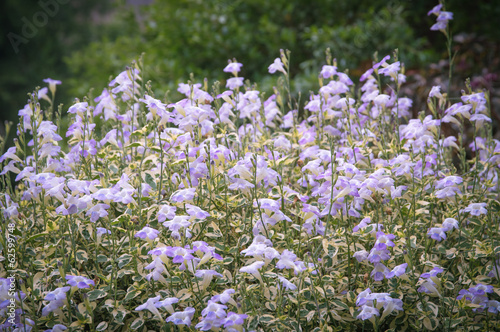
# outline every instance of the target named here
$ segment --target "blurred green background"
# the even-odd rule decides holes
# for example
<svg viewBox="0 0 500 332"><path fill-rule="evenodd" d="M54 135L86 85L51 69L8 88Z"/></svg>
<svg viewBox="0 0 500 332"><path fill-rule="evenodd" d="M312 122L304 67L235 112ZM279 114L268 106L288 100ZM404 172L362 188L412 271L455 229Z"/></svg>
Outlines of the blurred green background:
<svg viewBox="0 0 500 332"><path fill-rule="evenodd" d="M186 82L192 72L197 82L207 77L209 82L229 78L222 70L230 59L235 58L244 65L240 76L258 82L263 89L269 88L276 80L267 74L267 67L279 54L280 48L292 51L291 63L292 89L306 93L317 85L317 73L325 62L325 49L329 47L341 70L349 68L354 79L370 66L374 52L378 51L381 56L389 54L397 47L408 72L416 77L409 84L411 93L440 81L440 77L447 73L446 53L445 38L442 33L428 30L436 18L426 16L428 12L438 1L378 0L255 0L251 1L229 0L204 1L200 0L80 0L1 0L0 5L0 27L2 34L0 59L0 135L5 120L16 121L18 110L26 104L27 94L37 86L47 86L42 80L48 77L60 80L64 83L57 88L56 104L65 103L65 111L75 98L81 98L94 88L93 96L98 96L108 82L142 53L146 52L144 78L151 81L156 96L161 98L167 90L175 91L179 82ZM497 22L500 12L498 1L477 1L451 0L446 3L447 9L454 12L455 18L451 23L457 54L455 81L459 87L465 78L472 77L477 86L494 89L498 84L500 30ZM36 34L13 47L13 33L23 38L23 26L28 22L39 24ZM44 5L55 2L57 6L43 23Z"/></svg>

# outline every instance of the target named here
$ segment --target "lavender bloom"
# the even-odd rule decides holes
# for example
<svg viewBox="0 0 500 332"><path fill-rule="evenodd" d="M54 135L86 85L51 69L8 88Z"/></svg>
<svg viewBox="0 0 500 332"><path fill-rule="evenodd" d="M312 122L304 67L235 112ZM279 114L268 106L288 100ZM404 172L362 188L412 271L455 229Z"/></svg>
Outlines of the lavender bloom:
<svg viewBox="0 0 500 332"><path fill-rule="evenodd" d="M374 248L372 248L368 256L368 260L372 263L379 263L377 262L388 260L390 257L390 252L386 249L381 249L381 250Z"/></svg>
<svg viewBox="0 0 500 332"><path fill-rule="evenodd" d="M454 197L458 192L458 194L462 194L458 187L446 187L445 188L438 190L435 193L436 197L440 199L444 199L450 197Z"/></svg>
<svg viewBox="0 0 500 332"><path fill-rule="evenodd" d="M225 72L232 73L236 76L238 72L240 72L242 66L244 66L241 63L235 62L228 60L228 65L222 70Z"/></svg>
<svg viewBox="0 0 500 332"><path fill-rule="evenodd" d="M156 306L157 302L160 300L161 296L157 296L153 298L150 298L143 304L137 307L135 310L136 311L148 310L158 317L161 321L162 319L162 317Z"/></svg>
<svg viewBox="0 0 500 332"><path fill-rule="evenodd" d="M459 176L448 176L436 182L436 188L439 189L451 186L454 186L463 182L463 179Z"/></svg>
<svg viewBox="0 0 500 332"><path fill-rule="evenodd" d="M158 237L160 231L157 230L149 227L147 226L145 226L142 230L136 233L135 236L136 237L143 239L148 239L146 240L151 241Z"/></svg>
<svg viewBox="0 0 500 332"><path fill-rule="evenodd" d="M171 314L173 314L175 312L173 308L172 304L177 303L178 303L179 299L175 297L170 297L156 303L155 302L155 307L158 308L165 308Z"/></svg>
<svg viewBox="0 0 500 332"><path fill-rule="evenodd" d="M164 265L163 264L163 260L159 257L155 257L153 261L151 263L144 267L145 270L152 270L147 276L146 274L146 278L148 281L152 278L157 281L159 280L163 281L165 280L162 274L166 269Z"/></svg>
<svg viewBox="0 0 500 332"><path fill-rule="evenodd" d="M226 83L226 87L229 89L233 90L244 85L243 80L245 79L242 77L232 77L234 78L229 78Z"/></svg>
<svg viewBox="0 0 500 332"><path fill-rule="evenodd" d="M90 288L90 286L95 286L95 282L92 280L82 276L80 276L66 275L66 278L67 282L70 286L80 288L78 289Z"/></svg>
<svg viewBox="0 0 500 332"><path fill-rule="evenodd" d="M390 272L386 274L386 278L389 279L393 278L394 277L398 277L402 276L406 274L406 269L408 265L407 263L404 263L397 266Z"/></svg>
<svg viewBox="0 0 500 332"><path fill-rule="evenodd" d="M63 287L60 287L51 292L47 293L47 294L44 299L45 300L47 301L62 300L66 299L66 292L68 292L69 291L71 287L67 286Z"/></svg>
<svg viewBox="0 0 500 332"><path fill-rule="evenodd" d="M373 277L375 281L380 281L384 279L384 278L390 271L384 264L380 263L376 263L374 268L371 273L371 277Z"/></svg>
<svg viewBox="0 0 500 332"><path fill-rule="evenodd" d="M52 94L54 94L56 89L56 85L60 85L62 82L60 80L56 80L49 78L45 78L47 79L43 79L43 83L44 82L49 84L49 88Z"/></svg>
<svg viewBox="0 0 500 332"><path fill-rule="evenodd" d="M207 212L196 206L190 204L186 204L186 212L193 218L203 220L210 216L210 213ZM172 219L174 218L169 218Z"/></svg>
<svg viewBox="0 0 500 332"><path fill-rule="evenodd" d="M362 320L365 320L370 319L375 316L379 317L380 315L379 310L376 309L376 308L368 306L363 306L357 317L358 318Z"/></svg>
<svg viewBox="0 0 500 332"><path fill-rule="evenodd" d="M167 219L172 219L175 217L175 213L177 208L175 206L165 205L161 205L157 215L158 221L158 222L162 223L163 222Z"/></svg>
<svg viewBox="0 0 500 332"><path fill-rule="evenodd" d="M273 63L273 64L270 65L268 69L269 73L273 74L274 73L277 71L279 71L285 74L286 76L286 72L283 66L283 64L280 58L276 58Z"/></svg>
<svg viewBox="0 0 500 332"><path fill-rule="evenodd" d="M297 289L297 286L285 278L281 276L278 276L278 278L281 283L286 290L290 290L292 291Z"/></svg>
<svg viewBox="0 0 500 332"><path fill-rule="evenodd" d="M446 218L442 224L443 229L447 232L453 229L453 228L458 229L459 225L457 220L453 218Z"/></svg>
<svg viewBox="0 0 500 332"><path fill-rule="evenodd" d="M442 228L435 227L429 229L427 235L431 238L439 242L446 239L446 235L445 233L446 229Z"/></svg>
<svg viewBox="0 0 500 332"><path fill-rule="evenodd" d="M224 292L218 295L216 295L212 296L211 300L215 302L219 302L223 304L230 303L234 305L235 306L237 306L237 303L232 299L231 294L234 294L236 290L232 289L226 289Z"/></svg>
<svg viewBox="0 0 500 332"><path fill-rule="evenodd" d="M244 322L245 319L249 317L245 314L238 314L233 312L229 312L226 317L222 322L224 328L228 328L232 326L241 326Z"/></svg>
<svg viewBox="0 0 500 332"><path fill-rule="evenodd" d="M208 331L212 329L218 329L222 324L222 320L226 315L225 309L227 309L227 306L219 304L211 300L209 300L206 308L202 310L202 320L195 327L202 331Z"/></svg>
<svg viewBox="0 0 500 332"><path fill-rule="evenodd" d="M263 281L259 271L264 265L265 263L262 261L257 261L247 266L240 268L240 272L251 274L262 283L263 283Z"/></svg>
<svg viewBox="0 0 500 332"><path fill-rule="evenodd" d="M181 235L179 231L181 228L185 228L185 236L190 239L191 235L189 228L188 228L191 224L191 223L188 216L175 216L172 220L166 221L162 225L166 227L172 232L171 234L174 239L180 239Z"/></svg>
<svg viewBox="0 0 500 332"><path fill-rule="evenodd" d="M369 253L365 250L361 250L356 252L353 254L353 257L357 259L358 262L361 262L367 260L368 258Z"/></svg>
<svg viewBox="0 0 500 332"><path fill-rule="evenodd" d="M442 4L438 4L440 5L437 5L430 10L427 14L429 16L433 14L435 14L437 16L441 12Z"/></svg>
<svg viewBox="0 0 500 332"><path fill-rule="evenodd" d="M377 239L375 243L374 248L381 250L387 249L387 247L394 247L395 245L392 241L395 237L395 235L391 234L384 234L384 233L380 231L375 235L377 235Z"/></svg>
<svg viewBox="0 0 500 332"><path fill-rule="evenodd" d="M324 79L331 78L337 73L337 67L335 66L328 65L324 65L321 70L320 74Z"/></svg>
<svg viewBox="0 0 500 332"><path fill-rule="evenodd" d="M496 301L489 301L487 294L493 292L493 287L489 285L479 284L472 287L467 290L463 289L459 291L459 295L456 300L466 299L464 300L480 306L479 308L474 308L473 311L477 311L481 312L487 308L489 312L498 312L498 302ZM490 302L491 302L491 309L489 308Z"/></svg>
<svg viewBox="0 0 500 332"><path fill-rule="evenodd" d="M42 310L42 317L44 317L64 306L64 304L63 300L53 300L55 301L50 301Z"/></svg>
<svg viewBox="0 0 500 332"><path fill-rule="evenodd" d="M55 324L52 328L44 331L45 332L61 332L67 330L67 327L61 324ZM27 331L29 331L28 328Z"/></svg>
<svg viewBox="0 0 500 332"><path fill-rule="evenodd" d="M180 203L192 201L195 195L196 189L197 188L189 188L187 189L179 190L172 194L171 198L171 202L176 203Z"/></svg>

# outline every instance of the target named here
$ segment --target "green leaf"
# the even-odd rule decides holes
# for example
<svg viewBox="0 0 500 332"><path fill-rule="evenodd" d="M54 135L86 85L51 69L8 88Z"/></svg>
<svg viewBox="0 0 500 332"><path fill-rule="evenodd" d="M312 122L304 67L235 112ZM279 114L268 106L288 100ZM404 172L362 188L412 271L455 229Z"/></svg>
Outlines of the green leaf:
<svg viewBox="0 0 500 332"><path fill-rule="evenodd" d="M118 264L118 268L122 268L130 263L133 257L133 256L129 254L125 254L121 256L117 259Z"/></svg>
<svg viewBox="0 0 500 332"><path fill-rule="evenodd" d="M105 297L107 294L108 293L100 289L96 289L91 291L90 291L87 293L89 302L90 301L94 301L101 298Z"/></svg>
<svg viewBox="0 0 500 332"><path fill-rule="evenodd" d="M127 314L127 311L123 310L114 310L112 313L114 317L118 322L122 323L124 319Z"/></svg>
<svg viewBox="0 0 500 332"><path fill-rule="evenodd" d="M130 326L131 329L136 330L142 326L143 326L144 322L145 321L140 318L138 318L134 320Z"/></svg>
<svg viewBox="0 0 500 332"><path fill-rule="evenodd" d="M138 142L134 142L134 143L129 144L124 148L128 148L139 147L142 145Z"/></svg>
<svg viewBox="0 0 500 332"><path fill-rule="evenodd" d="M87 262L88 260L88 256L86 252L82 250L78 250L76 253L76 258L78 262L83 263Z"/></svg>
<svg viewBox="0 0 500 332"><path fill-rule="evenodd" d="M269 315L263 315L259 317L259 322L267 325L268 324L272 323L275 319L273 316Z"/></svg>
<svg viewBox="0 0 500 332"><path fill-rule="evenodd" d="M157 186L154 178L148 173L146 173L145 176L145 182L153 188L153 190L157 190Z"/></svg>
<svg viewBox="0 0 500 332"><path fill-rule="evenodd" d="M126 302L131 300L141 294L141 292L139 291L134 291L136 290L129 292L128 292L123 301Z"/></svg>
<svg viewBox="0 0 500 332"><path fill-rule="evenodd" d="M106 262L107 262L109 258L107 256L103 255L98 255L97 258L97 262L101 263Z"/></svg>

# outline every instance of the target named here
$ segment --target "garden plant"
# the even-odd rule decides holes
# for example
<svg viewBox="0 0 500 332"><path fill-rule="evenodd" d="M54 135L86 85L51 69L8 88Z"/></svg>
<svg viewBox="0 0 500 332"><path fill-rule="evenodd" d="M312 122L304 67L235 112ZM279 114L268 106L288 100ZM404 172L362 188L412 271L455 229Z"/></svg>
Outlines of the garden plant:
<svg viewBox="0 0 500 332"><path fill-rule="evenodd" d="M277 78L273 93L260 92L259 86L239 76L243 65L234 58L222 69L228 75L227 84L191 81L178 85L182 100L169 100L168 94L156 97L142 72L143 62L141 58L116 77L96 98L88 96L68 107L53 105L59 80L45 79L48 86L34 91L20 114L15 145L0 156L1 169L0 304L0 331L492 331L500 329L500 202L500 141L494 139L488 91L473 91L468 81L456 96L444 86L435 86L428 93L427 108L411 119L412 100L399 93L407 78L397 53L376 59L356 85L327 49L325 65L319 71L319 90L293 97L288 68L293 55L283 50L267 70ZM453 57L448 23L454 16L439 4L428 13L438 19L431 29L443 33L447 41L451 80ZM456 136L444 136L444 125L455 130ZM66 115L71 120L66 131L60 123Z"/></svg>

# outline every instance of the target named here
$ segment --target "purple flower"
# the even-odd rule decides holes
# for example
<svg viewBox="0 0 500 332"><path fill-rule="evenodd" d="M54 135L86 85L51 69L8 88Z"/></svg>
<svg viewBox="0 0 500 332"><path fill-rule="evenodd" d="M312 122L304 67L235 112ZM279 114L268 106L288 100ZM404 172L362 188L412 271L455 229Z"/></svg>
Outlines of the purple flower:
<svg viewBox="0 0 500 332"><path fill-rule="evenodd" d="M44 299L44 300L49 301L62 300L66 299L66 294L70 289L72 287L66 286L64 287L60 287L51 292L47 293L47 294Z"/></svg>
<svg viewBox="0 0 500 332"><path fill-rule="evenodd" d="M233 90L244 85L243 80L245 79L242 77L232 77L234 78L229 78L226 83L226 87L232 90Z"/></svg>
<svg viewBox="0 0 500 332"><path fill-rule="evenodd" d="M430 10L427 14L429 17L432 14L439 15L440 11L441 13L442 4L438 4L440 5L437 5Z"/></svg>
<svg viewBox="0 0 500 332"><path fill-rule="evenodd" d="M148 310L158 317L161 321L162 319L162 317L156 306L157 302L160 300L161 296L159 295L153 298L150 298L143 304L137 307L135 310L136 311Z"/></svg>
<svg viewBox="0 0 500 332"><path fill-rule="evenodd" d="M385 68L379 69L379 74L384 74L382 75L393 77L393 78L396 76L400 69L400 62L398 61L396 62L386 66Z"/></svg>
<svg viewBox="0 0 500 332"><path fill-rule="evenodd" d="M283 64L280 58L276 58L273 63L273 64L270 65L268 69L271 74L276 73L274 72L279 71L285 74L286 76L286 72L283 66Z"/></svg>
<svg viewBox="0 0 500 332"><path fill-rule="evenodd" d="M225 72L232 73L236 76L238 72L240 72L242 66L243 66L242 64L237 62L233 62L230 60L228 60L228 65L222 70Z"/></svg>
<svg viewBox="0 0 500 332"><path fill-rule="evenodd" d="M384 264L380 263L376 263L374 268L371 273L371 277L373 277L375 281L380 281L384 279L384 278L390 271Z"/></svg>
<svg viewBox="0 0 500 332"><path fill-rule="evenodd" d="M265 262L261 261L257 261L247 266L240 268L240 272L251 274L262 283L263 283L262 277L261 276L259 270L264 266Z"/></svg>
<svg viewBox="0 0 500 332"><path fill-rule="evenodd" d="M463 179L459 176L448 176L436 182L436 188L438 189L445 188L450 186L454 186L463 182Z"/></svg>
<svg viewBox="0 0 500 332"><path fill-rule="evenodd" d="M446 229L445 228L435 227L434 228L430 228L427 233L428 236L433 239L439 242L446 239L446 235L445 233Z"/></svg>
<svg viewBox="0 0 500 332"><path fill-rule="evenodd" d="M374 246L375 248L380 250L387 249L387 247L394 247L395 245L392 241L395 237L395 235L391 234L384 234L384 233L380 231L376 233L377 239Z"/></svg>
<svg viewBox="0 0 500 332"><path fill-rule="evenodd" d="M196 189L197 188L189 188L187 189L179 190L172 194L171 198L171 202L176 203L180 203L192 201L195 195Z"/></svg>
<svg viewBox="0 0 500 332"><path fill-rule="evenodd" d="M406 269L408 265L407 263L403 263L403 264L397 266L390 272L386 274L386 278L389 279L395 277L399 277L405 274L406 273Z"/></svg>
<svg viewBox="0 0 500 332"><path fill-rule="evenodd" d="M226 289L224 292L219 295L214 295L211 299L212 301L217 302L224 304L229 302L235 305L236 305L236 302L232 299L231 294L234 294L236 290L232 289Z"/></svg>
<svg viewBox="0 0 500 332"><path fill-rule="evenodd" d="M367 306L363 306L357 317L358 319L365 320L370 319L375 316L380 316L379 310L373 307Z"/></svg>
<svg viewBox="0 0 500 332"><path fill-rule="evenodd" d="M50 301L42 310L42 317L44 317L57 310L63 306L64 305L64 301L62 300L53 300L55 301Z"/></svg>
<svg viewBox="0 0 500 332"><path fill-rule="evenodd" d="M378 263L378 262L387 260L390 258L390 254L389 250L385 249L380 249L372 248L368 256L368 260L372 263Z"/></svg>
<svg viewBox="0 0 500 332"><path fill-rule="evenodd" d="M453 186L454 187L446 187L442 189L436 191L435 194L437 198L442 199L450 197L454 197L457 193L460 194L461 194L461 192L458 188Z"/></svg>
<svg viewBox="0 0 500 332"><path fill-rule="evenodd" d="M61 324L55 324L52 328L44 331L45 332L59 332L66 331L67 329L67 327ZM27 328L26 331L29 331Z"/></svg>
<svg viewBox="0 0 500 332"><path fill-rule="evenodd" d="M487 205L487 203L471 203L464 209L460 210L461 213L466 212L470 212L471 215L475 216L479 216L482 214L487 214L487 209L485 208Z"/></svg>
<svg viewBox="0 0 500 332"><path fill-rule="evenodd" d="M66 275L66 278L67 282L70 286L80 288L78 289L90 288L90 286L95 286L95 282L92 280L82 276L80 276Z"/></svg>
<svg viewBox="0 0 500 332"><path fill-rule="evenodd" d="M478 284L476 286L469 288L469 292L476 296L482 296L487 294L488 293L492 293L493 291L493 286L490 285Z"/></svg>
<svg viewBox="0 0 500 332"><path fill-rule="evenodd" d="M364 261L368 259L368 255L369 253L365 250L361 250L356 252L353 254L353 257L357 259L358 262L360 262Z"/></svg>
<svg viewBox="0 0 500 332"><path fill-rule="evenodd" d="M328 65L324 65L320 73L320 76L323 76L325 79L333 77L337 72L337 67L335 66Z"/></svg>
<svg viewBox="0 0 500 332"><path fill-rule="evenodd" d="M238 314L233 312L229 312L226 317L222 322L222 323L225 329L226 328L236 325L241 326L244 322L244 320L249 316L245 314Z"/></svg>
<svg viewBox="0 0 500 332"><path fill-rule="evenodd" d="M434 267L432 270L426 273L422 273L420 277L423 278L427 278L434 277L443 272L444 270L442 268L438 267Z"/></svg>
<svg viewBox="0 0 500 332"><path fill-rule="evenodd" d="M43 83L44 82L49 84L49 88L52 94L53 96L56 90L56 85L60 85L62 82L60 80L56 80L49 78L45 78L47 79L43 79Z"/></svg>
<svg viewBox="0 0 500 332"><path fill-rule="evenodd" d="M220 278L224 276L223 275L213 270L198 270L195 272L195 276L203 279L201 284L202 288L202 289L206 289L208 287L214 276L216 276Z"/></svg>
<svg viewBox="0 0 500 332"><path fill-rule="evenodd" d="M111 234L111 231L105 228L101 227L97 227L96 231L97 235L98 236L102 236L104 234Z"/></svg>
<svg viewBox="0 0 500 332"><path fill-rule="evenodd" d="M142 239L153 240L159 236L160 231L157 230L149 227L147 226L144 227L144 228L135 234L135 237L141 238Z"/></svg>
<svg viewBox="0 0 500 332"><path fill-rule="evenodd" d="M285 278L281 276L278 275L278 278L281 283L286 290L292 290L292 291L297 289L297 286Z"/></svg>
<svg viewBox="0 0 500 332"><path fill-rule="evenodd" d="M189 228L188 228L191 224L191 223L188 216L175 216L172 220L166 221L162 225L166 227L172 232L171 236L176 239L180 239L181 235L179 231L181 228L185 228L185 236L190 239L191 235Z"/></svg>
<svg viewBox="0 0 500 332"><path fill-rule="evenodd" d="M453 229L453 228L458 229L459 225L458 221L456 219L452 218L446 218L442 224L443 229L447 232Z"/></svg>
<svg viewBox="0 0 500 332"><path fill-rule="evenodd" d="M207 212L196 206L190 204L186 204L186 211L189 215L189 216L193 217L197 219L203 220L211 215ZM168 219L172 219L174 218L170 218Z"/></svg>
<svg viewBox="0 0 500 332"><path fill-rule="evenodd" d="M161 205L157 215L158 221L158 222L162 223L163 222L167 219L172 219L175 217L175 213L177 208L175 206L165 205Z"/></svg>
<svg viewBox="0 0 500 332"><path fill-rule="evenodd" d="M179 301L179 299L175 297L169 297L171 298L166 298L163 300L156 303L155 302L155 307L158 308L165 308L171 314L175 313L174 312L174 310L172 304L180 302Z"/></svg>

